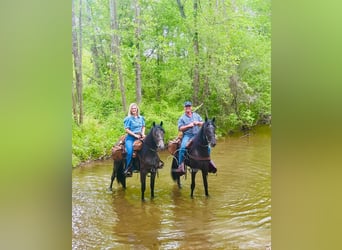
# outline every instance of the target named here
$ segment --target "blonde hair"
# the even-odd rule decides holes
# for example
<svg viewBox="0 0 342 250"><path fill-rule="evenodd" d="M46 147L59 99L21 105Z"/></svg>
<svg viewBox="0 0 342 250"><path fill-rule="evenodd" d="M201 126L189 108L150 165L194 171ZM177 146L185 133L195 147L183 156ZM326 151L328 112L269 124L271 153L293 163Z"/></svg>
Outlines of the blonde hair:
<svg viewBox="0 0 342 250"><path fill-rule="evenodd" d="M131 110L131 108L135 106L137 109L137 115L140 116L140 110L137 104L135 103L131 103L128 110L128 116L132 115Z"/></svg>

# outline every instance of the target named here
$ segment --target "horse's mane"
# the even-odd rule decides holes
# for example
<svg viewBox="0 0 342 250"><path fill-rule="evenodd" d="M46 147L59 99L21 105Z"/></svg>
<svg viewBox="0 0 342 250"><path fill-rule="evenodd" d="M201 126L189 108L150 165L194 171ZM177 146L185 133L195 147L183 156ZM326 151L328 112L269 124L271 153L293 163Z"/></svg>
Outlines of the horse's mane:
<svg viewBox="0 0 342 250"><path fill-rule="evenodd" d="M193 140L193 144L199 144L204 138L204 127L207 126L207 122L205 122L200 129L200 130L195 136Z"/></svg>
<svg viewBox="0 0 342 250"><path fill-rule="evenodd" d="M201 127L200 130L195 136L193 140L193 143L196 144L200 143L204 140L206 140L205 138L204 131L206 127L210 124L213 124L215 126L213 122L211 120L207 119L206 120Z"/></svg>
<svg viewBox="0 0 342 250"><path fill-rule="evenodd" d="M199 132L195 135L192 141L191 148L190 146L190 151L194 150L196 147L200 153L201 152L200 154L202 154L206 155L208 152L207 148L208 146L208 142L205 136L205 128L211 124L215 127L214 121L206 118L205 121L201 127Z"/></svg>
<svg viewBox="0 0 342 250"><path fill-rule="evenodd" d="M147 144L149 148L155 149L157 146L156 142L153 139L153 131L157 129L159 129L163 131L164 133L164 129L160 125L156 125L154 122L153 125L146 137L144 138L143 145L144 147L144 143L146 146Z"/></svg>
<svg viewBox="0 0 342 250"><path fill-rule="evenodd" d="M155 143L153 139L153 134L152 132L155 127L152 127L147 135L144 139L144 143L151 146L155 146Z"/></svg>

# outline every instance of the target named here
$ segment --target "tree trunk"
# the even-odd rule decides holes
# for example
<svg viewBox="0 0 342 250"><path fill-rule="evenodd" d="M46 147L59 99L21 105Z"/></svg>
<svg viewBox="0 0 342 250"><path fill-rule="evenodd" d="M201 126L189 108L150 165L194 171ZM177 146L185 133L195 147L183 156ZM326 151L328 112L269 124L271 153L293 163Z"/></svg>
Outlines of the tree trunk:
<svg viewBox="0 0 342 250"><path fill-rule="evenodd" d="M111 54L109 59L110 65L109 77L110 85L113 92L115 89L115 79L117 71L116 62L114 57L115 53L115 38L113 33L112 33L111 44L111 48L110 46L111 52ZM116 26L115 15L113 14L114 10L114 0L110 0L109 2L110 6L110 23L112 32L116 31L115 30Z"/></svg>
<svg viewBox="0 0 342 250"><path fill-rule="evenodd" d="M136 91L136 101L139 105L140 104L142 100L142 92L141 73L140 54L140 40L141 30L140 11L139 0L135 0L135 22L136 26L135 30L136 48L136 54L134 63L135 67L135 71Z"/></svg>
<svg viewBox="0 0 342 250"><path fill-rule="evenodd" d="M95 80L97 83L100 82L102 83L102 81L100 81L101 75L100 63L100 59L99 52L97 47L99 43L97 42L96 35L96 26L94 22L92 11L91 4L89 0L87 0L87 14L89 26L91 25L94 33L92 33L91 37L92 43L90 46L92 57L92 62L94 70L94 76Z"/></svg>
<svg viewBox="0 0 342 250"><path fill-rule="evenodd" d="M199 65L199 48L197 20L198 4L198 0L194 0L194 6L193 4L194 10L194 36L193 41L194 55L194 59L193 86L193 101L195 105L198 105L199 104L198 99L200 86Z"/></svg>
<svg viewBox="0 0 342 250"><path fill-rule="evenodd" d="M236 75L231 75L229 79L229 86L232 96L232 101L231 105L234 110L235 113L240 120L239 106L239 104L238 97L239 99L238 88L239 88L238 86L239 84L238 79Z"/></svg>
<svg viewBox="0 0 342 250"><path fill-rule="evenodd" d="M78 121L77 106L75 94L75 89L74 91L75 85L73 80L72 85L72 108L74 121L75 121L77 125L78 123Z"/></svg>
<svg viewBox="0 0 342 250"><path fill-rule="evenodd" d="M157 68L156 77L156 85L157 83L156 90L156 94L155 94L157 102L158 101L162 100L161 99L161 65L163 61L163 55L162 46L158 46L160 47L157 50L157 59L156 61L157 65L156 70Z"/></svg>
<svg viewBox="0 0 342 250"><path fill-rule="evenodd" d="M113 54L115 57L116 66L120 85L121 96L122 98L123 111L125 112L126 110L126 102L125 89L123 76L120 51L118 32L117 13L116 4L116 0L109 0L110 8L111 21L112 39L112 48Z"/></svg>
<svg viewBox="0 0 342 250"><path fill-rule="evenodd" d="M176 0L177 2L177 4L179 8L180 13L182 18L186 18L186 16L184 10L184 4L183 6L180 0Z"/></svg>
<svg viewBox="0 0 342 250"><path fill-rule="evenodd" d="M81 8L82 10L82 0L80 0L80 6L79 27L80 41L78 41L77 32L76 18L75 9L75 1L77 0L73 0L72 3L72 48L74 60L74 67L76 82L76 97L77 97L76 101L78 108L79 112L78 115L79 115L77 123L82 125L83 121L83 97L82 90L83 86L82 71L82 52L81 54L82 46L82 41L81 43L82 38L81 34L82 32L82 26L81 17L82 13Z"/></svg>

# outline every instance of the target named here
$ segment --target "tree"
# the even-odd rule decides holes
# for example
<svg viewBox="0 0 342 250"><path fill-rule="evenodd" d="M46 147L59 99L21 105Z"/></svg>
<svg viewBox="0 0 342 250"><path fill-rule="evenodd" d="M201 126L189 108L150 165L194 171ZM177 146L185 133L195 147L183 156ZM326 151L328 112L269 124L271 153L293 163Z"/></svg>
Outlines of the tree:
<svg viewBox="0 0 342 250"><path fill-rule="evenodd" d="M197 25L198 7L198 0L194 0L193 8L194 22L193 44L194 54L194 59L193 78L193 101L196 105L199 104L199 99L200 81L199 62L199 48L198 29Z"/></svg>
<svg viewBox="0 0 342 250"><path fill-rule="evenodd" d="M72 98L74 107L78 106L78 120L74 120L78 124L83 124L83 89L82 66L82 0L80 0L79 5L79 11L80 9L79 16L79 41L78 39L77 32L75 2L77 0L72 0L72 46L74 61L74 69L76 81L76 98ZM74 108L74 117L76 117L76 108Z"/></svg>
<svg viewBox="0 0 342 250"><path fill-rule="evenodd" d="M112 56L116 57L114 62L116 66L119 81L120 87L123 111L124 111L125 113L127 104L126 103L125 86L123 77L122 64L120 52L120 45L118 33L119 33L118 26L117 15L116 0L110 0L109 3L110 7L111 25L111 46Z"/></svg>
<svg viewBox="0 0 342 250"><path fill-rule="evenodd" d="M180 13L182 18L186 18L186 16L184 10L184 6L181 2L180 0L176 0L177 2L177 4L179 8Z"/></svg>
<svg viewBox="0 0 342 250"><path fill-rule="evenodd" d="M136 101L139 105L140 104L142 100L142 92L141 73L141 66L140 59L141 61L140 52L140 44L141 26L140 13L140 9L139 0L134 0L135 10L135 41L136 53L134 61L135 68L135 72L136 92Z"/></svg>

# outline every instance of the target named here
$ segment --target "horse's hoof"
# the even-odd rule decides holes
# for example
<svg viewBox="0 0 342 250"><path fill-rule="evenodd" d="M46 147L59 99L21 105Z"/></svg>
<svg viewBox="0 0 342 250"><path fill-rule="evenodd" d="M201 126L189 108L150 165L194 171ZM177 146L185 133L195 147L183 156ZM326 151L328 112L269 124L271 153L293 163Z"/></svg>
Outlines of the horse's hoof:
<svg viewBox="0 0 342 250"><path fill-rule="evenodd" d="M107 191L112 192L112 188L109 187L107 190Z"/></svg>

